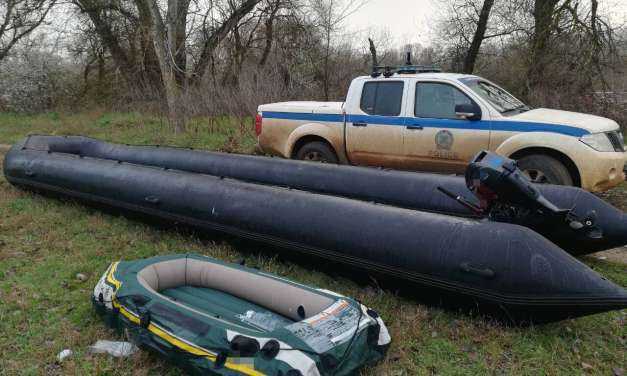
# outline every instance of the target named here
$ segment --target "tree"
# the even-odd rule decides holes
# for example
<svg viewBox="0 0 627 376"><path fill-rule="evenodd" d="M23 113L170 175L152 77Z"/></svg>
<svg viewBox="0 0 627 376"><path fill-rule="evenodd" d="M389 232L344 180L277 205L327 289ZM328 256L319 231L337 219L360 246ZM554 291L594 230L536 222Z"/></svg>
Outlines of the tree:
<svg viewBox="0 0 627 376"><path fill-rule="evenodd" d="M337 33L341 30L343 24L346 18L361 8L364 4L366 0L311 0L311 9L314 16L317 27L321 33L323 41L321 63L321 76L324 99L328 101L330 96L330 75L331 59L333 43Z"/></svg>
<svg viewBox="0 0 627 376"><path fill-rule="evenodd" d="M206 23L203 24L203 41L200 54L196 65L194 68L194 75L198 78L203 79L208 73L208 69L211 57L221 41L225 39L229 32L235 28L241 19L253 10L262 0L246 0L235 6L232 2L225 17L213 27L210 29Z"/></svg>
<svg viewBox="0 0 627 376"><path fill-rule="evenodd" d="M54 5L56 0L2 0L0 3L0 61L4 59L12 48L21 40L26 37L44 22L47 15Z"/></svg>
<svg viewBox="0 0 627 376"><path fill-rule="evenodd" d="M560 16L560 12L557 11L557 6L560 0L535 0L533 8L534 29L531 40L530 62L528 76L528 90L540 85L543 79L543 73L549 57L552 55L549 50L550 48L550 39L555 30L554 23Z"/></svg>
<svg viewBox="0 0 627 376"><path fill-rule="evenodd" d="M154 50L158 60L168 111L168 118L176 133L183 131L185 119L181 114L181 92L186 84L186 54L185 49L187 17L189 0L167 0L166 18L162 17L161 10L155 0L136 0L138 8L149 8L149 17L148 21L150 26Z"/></svg>
<svg viewBox="0 0 627 376"><path fill-rule="evenodd" d="M83 27L83 33L92 34L109 54L114 64L116 69L127 83L127 89L148 92L154 89L161 90L160 79L160 71L152 43L150 19L150 11L144 2L138 6L132 1L111 2L103 0L73 0L81 13L87 17L86 23L92 24Z"/></svg>
<svg viewBox="0 0 627 376"><path fill-rule="evenodd" d="M439 25L439 31L445 44L449 46L449 50L453 52L454 69L470 74L474 72L481 48L485 41L495 38L506 38L526 30L526 25L521 25L525 17L523 4L524 0L505 1L501 0L455 0L451 1L443 1L444 16ZM472 34L472 39L468 38Z"/></svg>
<svg viewBox="0 0 627 376"><path fill-rule="evenodd" d="M141 87L156 87L165 99L170 123L176 132L182 131L185 123L182 98L190 85L199 85L210 73L208 68L217 47L238 24L240 20L252 11L262 0L191 1L187 0L123 0L112 2L105 0L74 0L80 9L93 24L93 29L108 52L130 87L139 82ZM194 51L189 51L194 43ZM195 9L189 9L193 3Z"/></svg>
<svg viewBox="0 0 627 376"><path fill-rule="evenodd" d="M559 84L581 93L592 91L592 85L595 80L604 80L602 63L603 59L610 59L615 53L614 31L608 22L598 15L598 0L587 1L583 0L535 0L532 12L534 24L530 45L530 59L527 84L527 92L542 91L554 86L557 80L561 78ZM557 64L561 65L559 71L567 72L570 77L562 78L549 68Z"/></svg>
<svg viewBox="0 0 627 376"><path fill-rule="evenodd" d="M494 4L494 0L485 0L480 11L475 32L471 43L465 56L463 68L463 73L469 74L473 73L476 60L479 50L484 39L491 10Z"/></svg>
<svg viewBox="0 0 627 376"><path fill-rule="evenodd" d="M266 64L269 56L271 52L274 39L274 26L277 15L283 4L283 0L276 0L274 1L270 1L267 11L268 15L264 23L265 29L265 42L262 55L258 63L259 66L262 67Z"/></svg>
<svg viewBox="0 0 627 376"><path fill-rule="evenodd" d="M150 18L149 22L151 26L154 49L158 59L168 108L168 117L176 132L182 131L185 123L181 107L182 92L187 84L186 49L187 36L186 31L189 6L189 0L167 0L167 10L163 13L156 0L136 0L138 7L146 6L150 11ZM245 15L252 11L261 0L246 0L235 6L231 3L231 12L216 29L207 34L198 63L194 70L196 74L195 81L201 80L205 75L209 60L218 43L232 30Z"/></svg>

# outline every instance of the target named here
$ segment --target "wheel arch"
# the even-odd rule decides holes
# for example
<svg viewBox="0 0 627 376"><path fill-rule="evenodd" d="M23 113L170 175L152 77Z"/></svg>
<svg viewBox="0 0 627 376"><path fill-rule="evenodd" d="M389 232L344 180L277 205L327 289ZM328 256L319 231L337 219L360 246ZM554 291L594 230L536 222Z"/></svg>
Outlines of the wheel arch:
<svg viewBox="0 0 627 376"><path fill-rule="evenodd" d="M288 158L293 158L298 151L305 143L315 141L323 142L331 148L338 158L341 163L345 163L344 137L343 126L333 123L307 123L299 126L290 132L285 143L283 155Z"/></svg>
<svg viewBox="0 0 627 376"><path fill-rule="evenodd" d="M318 135L308 134L310 135L304 135L298 138L293 144L290 153L290 158L295 158L300 148L307 144L311 142L322 142L328 145L331 150L335 153L336 157L339 157L336 149L330 141L323 137Z"/></svg>
<svg viewBox="0 0 627 376"><path fill-rule="evenodd" d="M536 154L546 155L554 158L561 162L567 169L573 180L573 184L578 187L581 187L581 174L575 162L566 154L558 150L547 147L527 147L516 151L509 155L509 158L517 160L527 156Z"/></svg>

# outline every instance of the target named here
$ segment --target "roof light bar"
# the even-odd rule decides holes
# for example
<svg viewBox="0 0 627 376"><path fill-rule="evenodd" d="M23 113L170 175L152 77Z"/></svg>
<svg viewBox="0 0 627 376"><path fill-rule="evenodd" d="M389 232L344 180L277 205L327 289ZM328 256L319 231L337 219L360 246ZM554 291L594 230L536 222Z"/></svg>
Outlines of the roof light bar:
<svg viewBox="0 0 627 376"><path fill-rule="evenodd" d="M395 74L409 74L426 73L441 72L441 69L439 67L432 65L413 65L411 62L411 53L407 51L405 65L399 66L373 66L372 70L371 77L376 78L382 75L387 78L388 78Z"/></svg>

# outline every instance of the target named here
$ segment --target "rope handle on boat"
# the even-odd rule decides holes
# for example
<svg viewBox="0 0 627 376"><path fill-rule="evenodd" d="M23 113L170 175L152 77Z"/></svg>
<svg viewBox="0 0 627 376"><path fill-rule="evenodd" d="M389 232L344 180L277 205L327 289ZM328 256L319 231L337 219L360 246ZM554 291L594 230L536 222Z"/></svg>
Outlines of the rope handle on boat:
<svg viewBox="0 0 627 376"><path fill-rule="evenodd" d="M144 312L138 312L138 314L140 321L139 325L132 326L132 329L136 330L140 328L147 329L150 323L153 322L167 330L173 330L166 325L152 317L149 310L144 308ZM125 295L117 297L114 299L107 300L103 299L102 292L98 298L98 302L103 304L106 303L113 304L115 300L124 300L132 297L136 295ZM219 355L223 353L228 353L230 349L219 347L207 348L207 349ZM190 354L186 352L181 350L175 347L172 347L171 350L178 351L183 354ZM216 359L216 363L218 363L218 359Z"/></svg>

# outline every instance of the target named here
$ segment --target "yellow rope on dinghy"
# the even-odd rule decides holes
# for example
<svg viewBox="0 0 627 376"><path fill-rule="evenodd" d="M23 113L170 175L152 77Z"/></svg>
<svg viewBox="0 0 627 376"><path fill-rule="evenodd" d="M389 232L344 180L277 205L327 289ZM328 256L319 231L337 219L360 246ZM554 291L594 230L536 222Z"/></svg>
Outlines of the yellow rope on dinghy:
<svg viewBox="0 0 627 376"><path fill-rule="evenodd" d="M178 337L157 325L150 322L147 329L152 333L163 340L180 349L193 355L205 357L215 364L217 354L198 346L192 344L183 339ZM114 307L118 308L121 314L134 324L139 325L140 321L138 316L119 303L116 297L117 291L123 283L116 279L114 274L117 269L119 262L114 262L110 268L107 277L107 281L116 287L112 297L112 303ZM225 365L226 368L240 372L246 375L257 376L263 376L264 374L245 364L240 364L234 363L227 358Z"/></svg>

